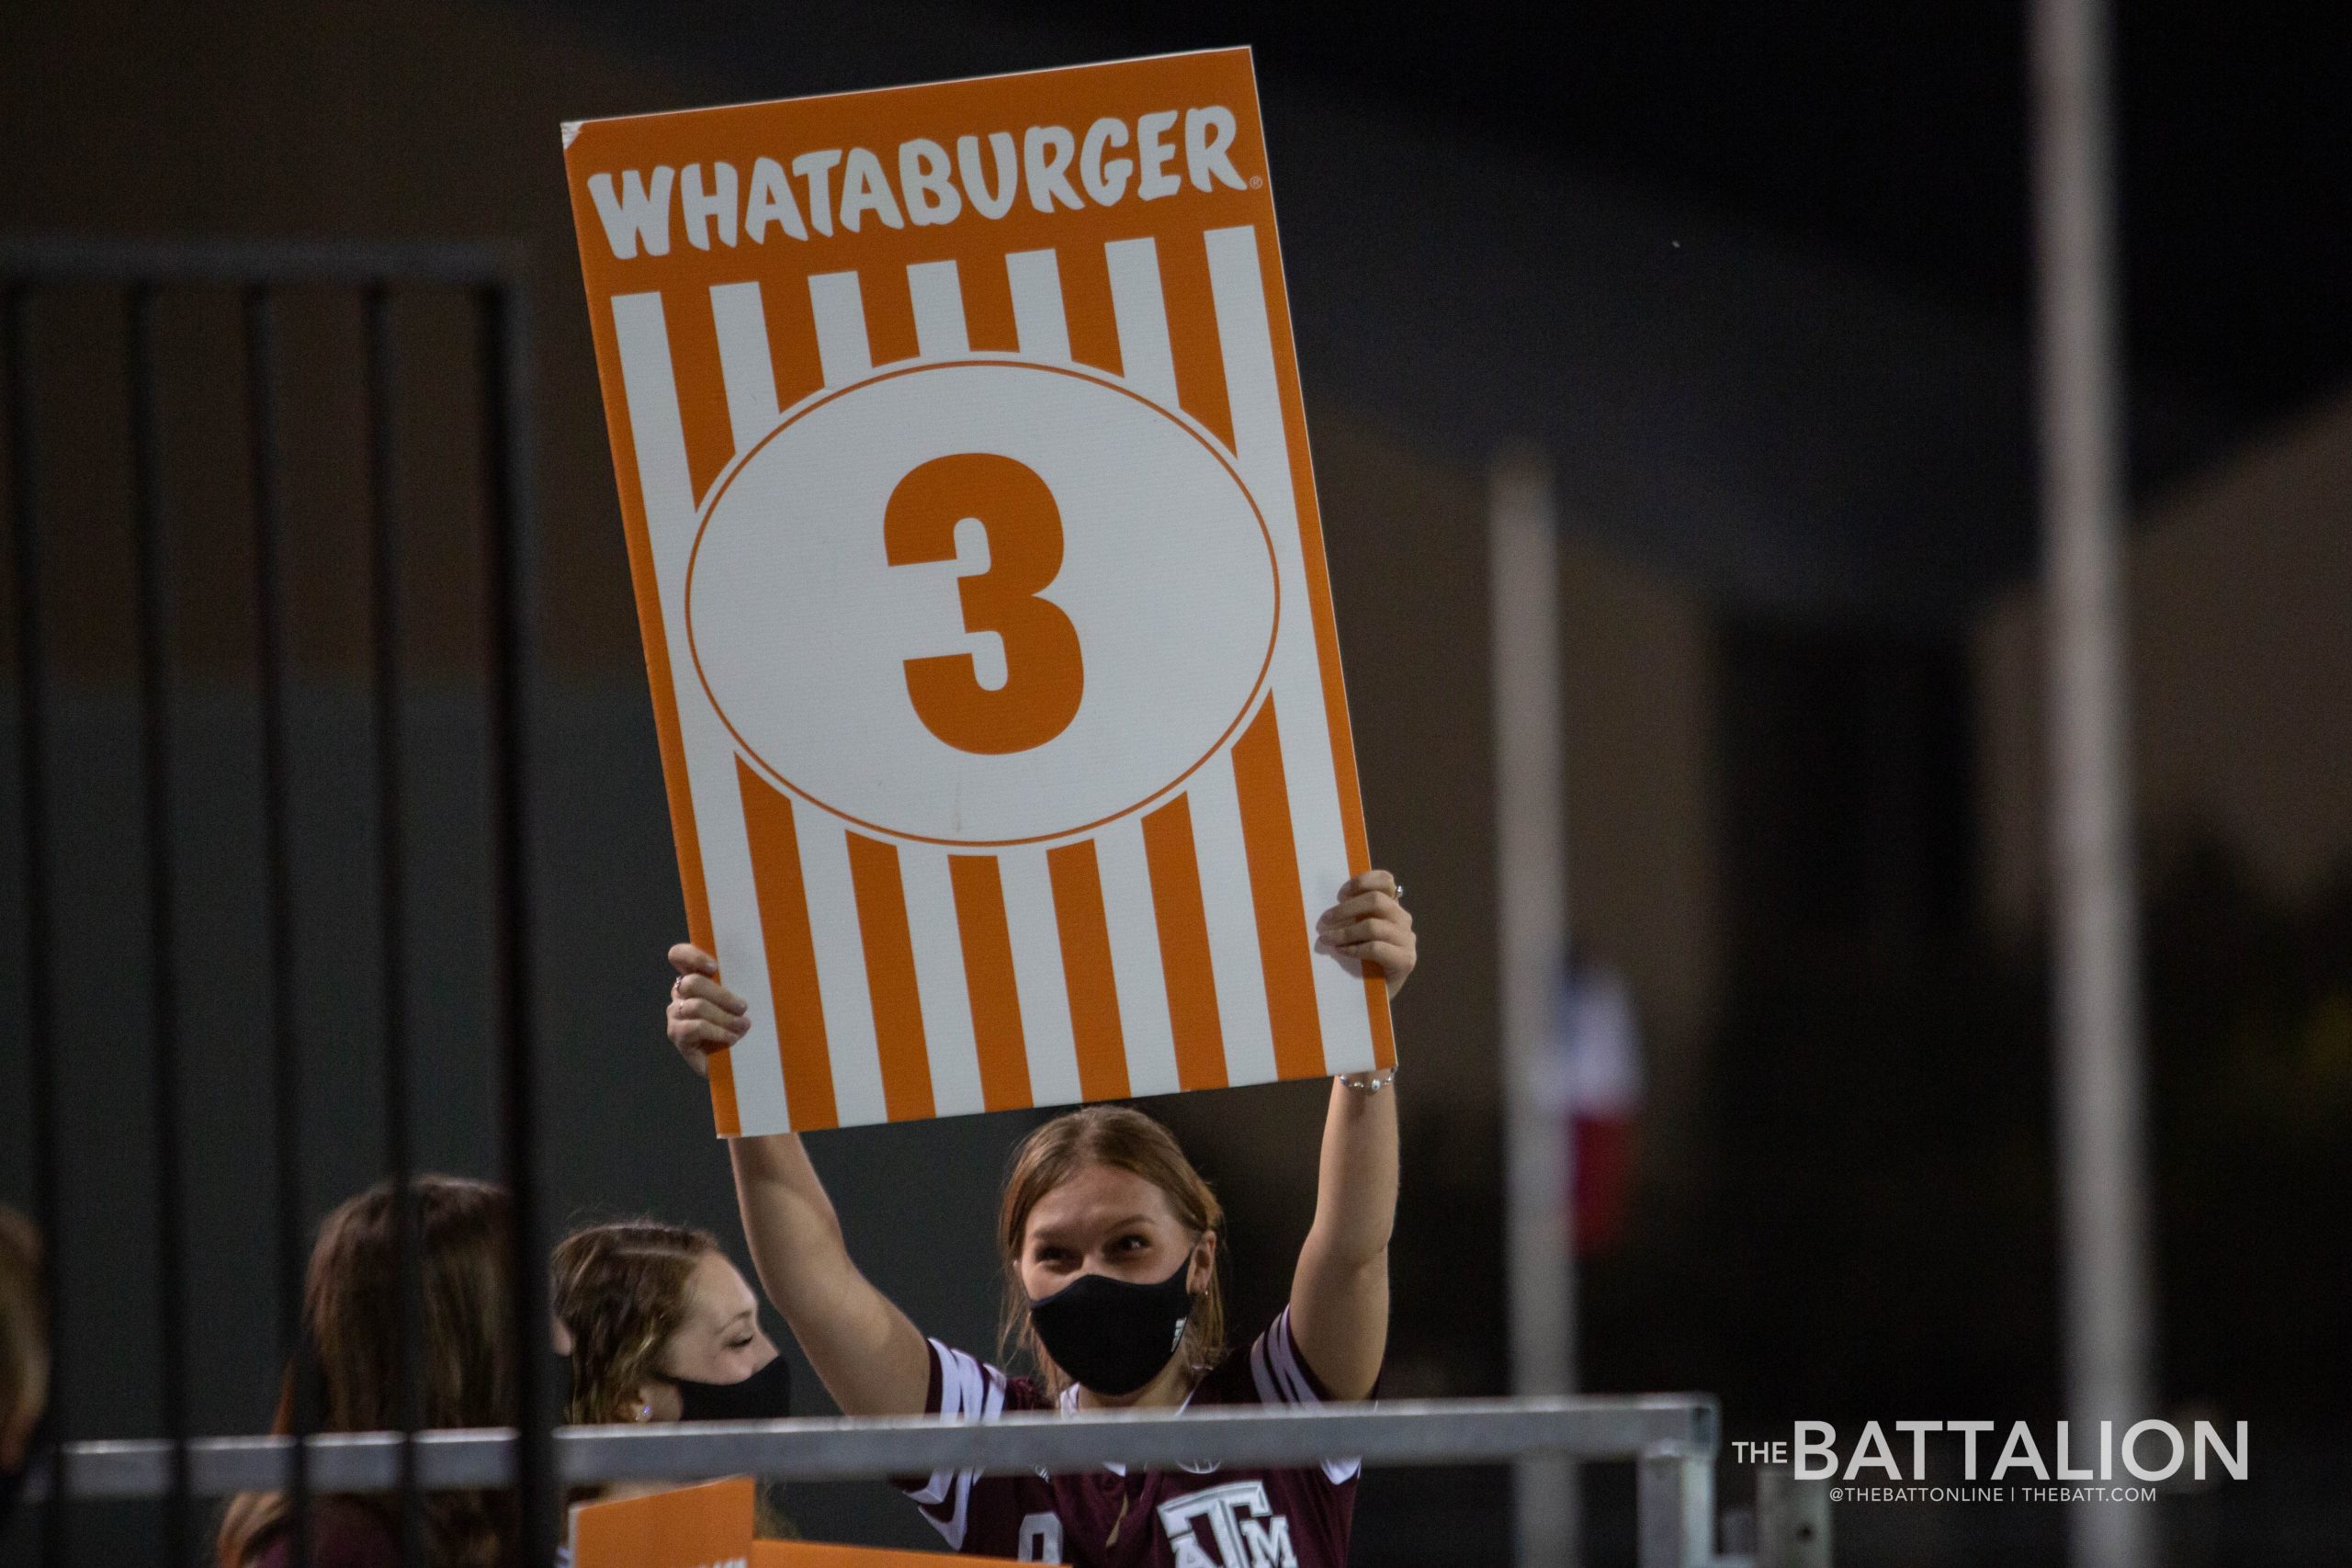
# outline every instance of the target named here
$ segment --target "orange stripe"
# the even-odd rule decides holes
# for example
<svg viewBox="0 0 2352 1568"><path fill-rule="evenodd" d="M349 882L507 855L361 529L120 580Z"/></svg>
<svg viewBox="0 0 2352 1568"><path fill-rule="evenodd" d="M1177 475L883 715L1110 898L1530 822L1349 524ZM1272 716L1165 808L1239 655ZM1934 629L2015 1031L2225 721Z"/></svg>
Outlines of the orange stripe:
<svg viewBox="0 0 2352 1568"><path fill-rule="evenodd" d="M726 402L715 316L707 289L685 289L668 295L663 302L691 485L698 504L734 453L733 428Z"/></svg>
<svg viewBox="0 0 2352 1568"><path fill-rule="evenodd" d="M1188 797L1181 795L1142 818L1142 829L1151 886L1181 1087L1185 1089L1227 1087L1228 1077Z"/></svg>
<svg viewBox="0 0 2352 1568"><path fill-rule="evenodd" d="M1311 456L1295 355L1295 333L1283 278L1278 235L1270 221L1258 230L1261 273L1268 281L1265 295L1308 592L1309 617L1314 629L1325 700L1325 716L1340 799L1343 840L1351 876L1371 869L1359 771L1353 747ZM1364 981L1376 1062L1384 1067L1395 1064L1393 1026L1384 976L1368 970Z"/></svg>
<svg viewBox="0 0 2352 1568"><path fill-rule="evenodd" d="M1094 844L1089 840L1049 850L1046 856L1062 953L1082 1098L1089 1101L1125 1098L1130 1089L1107 925Z"/></svg>
<svg viewBox="0 0 2352 1568"><path fill-rule="evenodd" d="M739 756L737 769L756 897L763 931L779 1055L790 1119L795 1131L838 1126L838 1115L793 807L788 798L763 781Z"/></svg>
<svg viewBox="0 0 2352 1568"><path fill-rule="evenodd" d="M1014 352L1018 347L1016 321L1013 310L1009 276L1001 261L976 259L966 260L957 267L965 310L968 345L972 350Z"/></svg>
<svg viewBox="0 0 2352 1568"><path fill-rule="evenodd" d="M1026 1108L1034 1104L998 860L987 855L950 855L948 861L961 942L985 1106L988 1111Z"/></svg>
<svg viewBox="0 0 2352 1568"><path fill-rule="evenodd" d="M780 410L788 410L804 398L820 389L823 382L815 327L814 309L804 279L789 278L763 288L763 311L766 321L772 368Z"/></svg>
<svg viewBox="0 0 2352 1568"><path fill-rule="evenodd" d="M859 273L861 296L869 338L872 361L876 367L913 357L920 352L909 279L904 266L876 266L861 269Z"/></svg>
<svg viewBox="0 0 2352 1568"><path fill-rule="evenodd" d="M887 1110L891 1121L927 1119L936 1114L898 850L890 844L853 833L847 835L851 869L861 931Z"/></svg>
<svg viewBox="0 0 2352 1568"><path fill-rule="evenodd" d="M1232 420L1204 241L1197 235L1162 243L1158 251L1164 304L1167 313L1173 366L1181 406L1210 430L1230 450L1235 446Z"/></svg>
<svg viewBox="0 0 2352 1568"><path fill-rule="evenodd" d="M1123 360L1120 352L1106 255L1101 244L1081 244L1060 247L1056 254L1072 359L1114 375L1122 373Z"/></svg>
<svg viewBox="0 0 2352 1568"><path fill-rule="evenodd" d="M1313 950L1304 922L1304 903L1273 701L1271 695L1233 749L1233 763L1260 942L1278 1075L1284 1078L1320 1076L1326 1069L1312 970Z"/></svg>

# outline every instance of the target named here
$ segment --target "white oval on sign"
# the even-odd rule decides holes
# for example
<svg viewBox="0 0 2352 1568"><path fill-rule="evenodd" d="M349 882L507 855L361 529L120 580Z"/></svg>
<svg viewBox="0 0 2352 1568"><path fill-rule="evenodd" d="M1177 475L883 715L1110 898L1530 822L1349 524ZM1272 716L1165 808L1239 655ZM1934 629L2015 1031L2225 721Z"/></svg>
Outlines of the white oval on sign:
<svg viewBox="0 0 2352 1568"><path fill-rule="evenodd" d="M1177 785L1231 737L1266 678L1280 608L1272 539L1253 501L1211 437L1122 386L1082 369L1008 359L913 365L820 395L791 412L723 476L707 506L688 571L688 647L707 694L745 752L787 788L857 825L902 839L976 846L1024 842L1080 832L1150 804ZM940 461L976 453L1033 472L1051 505L1032 504L1015 538L984 495L953 526L954 558L892 565L885 515L910 474L989 470ZM910 663L947 671L974 700L1014 682L1078 697L1016 735L1023 750L971 750L943 739L935 691L928 722L910 689ZM966 629L972 604L1004 604L1008 581L1046 605L1013 604L1015 635ZM1058 570L1040 571L1039 509L1060 526ZM1075 633L1077 668L1069 665L1067 635L1028 639L1018 626L1065 619Z"/></svg>

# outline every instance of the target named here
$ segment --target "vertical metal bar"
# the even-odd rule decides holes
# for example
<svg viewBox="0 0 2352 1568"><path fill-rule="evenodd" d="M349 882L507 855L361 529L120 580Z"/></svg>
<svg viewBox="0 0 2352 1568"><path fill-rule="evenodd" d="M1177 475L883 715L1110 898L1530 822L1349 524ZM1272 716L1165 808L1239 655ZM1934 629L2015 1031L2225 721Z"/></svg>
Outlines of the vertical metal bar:
<svg viewBox="0 0 2352 1568"><path fill-rule="evenodd" d="M514 1209L514 1325L519 1410L516 1479L522 1562L547 1562L554 1551L555 1504L552 1426L543 1406L546 1273L539 1235L531 948L526 878L528 853L525 771L529 751L525 694L529 670L529 541L527 321L522 284L512 282L481 289L478 299L488 486L485 598L491 621L486 724L492 807L494 984L501 1044L505 1170Z"/></svg>
<svg viewBox="0 0 2352 1568"><path fill-rule="evenodd" d="M60 1334L65 1236L62 1220L62 1090L56 1063L54 968L50 938L49 818L47 779L47 725L39 521L38 457L30 367L32 320L30 289L18 284L6 293L6 342L4 375L7 413L17 678L18 757L26 975L26 1034L35 1214L43 1235L47 1277L47 1337L52 1350L48 1397L53 1428L62 1438L66 1430L67 1363ZM43 1510L43 1559L50 1568L63 1568L70 1552L68 1460L62 1441L53 1461L51 1497Z"/></svg>
<svg viewBox="0 0 2352 1568"><path fill-rule="evenodd" d="M2151 1411L2153 1338L2143 1121L2143 1078L2120 536L2123 531L2107 12L2103 0L2034 0L2030 27L2038 248L2039 355L2045 547L2059 1175L2067 1414L2077 1432L2111 1419L2120 1432ZM2154 1510L2093 1502L2074 1506L2069 1522L2075 1561L2105 1568L2149 1563L2157 1555Z"/></svg>
<svg viewBox="0 0 2352 1568"><path fill-rule="evenodd" d="M287 763L281 488L284 456L278 412L275 302L266 285L247 287L243 298L251 494L254 534L256 660L266 900L265 920L269 972L278 1337L287 1375L288 1431L299 1437L311 1433L315 1415L312 1365L305 1344L304 1297L308 1245L302 1183L301 1058L295 987L291 873L288 845L290 796ZM288 1485L290 1561L300 1568L311 1562L309 1453L299 1442L291 1451Z"/></svg>
<svg viewBox="0 0 2352 1568"><path fill-rule="evenodd" d="M374 713L383 1066L382 1088L387 1160L396 1195L394 1231L395 1275L399 1291L395 1422L400 1430L413 1435L423 1420L422 1260L417 1249L407 1032L402 811L398 534L394 511L394 436L391 416L395 380L388 291L379 282L363 292L365 408L371 570L371 684ZM424 1512L413 1440L401 1447L398 1524L403 1563L424 1562Z"/></svg>
<svg viewBox="0 0 2352 1568"><path fill-rule="evenodd" d="M1645 1456L1637 1461L1637 1562L1640 1568L1702 1568L1713 1555L1713 1529L1714 1471L1713 1457L1672 1451Z"/></svg>
<svg viewBox="0 0 2352 1568"><path fill-rule="evenodd" d="M1549 468L1536 453L1499 457L1490 478L1490 561L1498 801L1497 864L1506 1117L1506 1221L1512 1391L1524 1397L1573 1392L1576 1329L1568 1197L1570 1176L1566 1077L1554 1059L1551 1043L1567 924L1555 527ZM1524 1568L1558 1568L1577 1562L1580 1539L1577 1465L1563 1456L1543 1454L1520 1461L1515 1483L1516 1560Z"/></svg>
<svg viewBox="0 0 2352 1568"><path fill-rule="evenodd" d="M142 282L130 291L130 423L134 487L138 615L137 643L141 715L141 760L151 958L150 992L157 1226L156 1305L159 1320L161 1403L165 1432L174 1443L171 1483L163 1515L167 1562L187 1562L191 1546L193 1512L187 1465L188 1418L182 1156L171 802L170 614L161 450L161 397L154 355L156 289Z"/></svg>
<svg viewBox="0 0 2352 1568"><path fill-rule="evenodd" d="M1798 1480L1789 1465L1768 1465L1757 1467L1756 1568L1830 1568L1832 1555L1831 1510L1827 1480Z"/></svg>

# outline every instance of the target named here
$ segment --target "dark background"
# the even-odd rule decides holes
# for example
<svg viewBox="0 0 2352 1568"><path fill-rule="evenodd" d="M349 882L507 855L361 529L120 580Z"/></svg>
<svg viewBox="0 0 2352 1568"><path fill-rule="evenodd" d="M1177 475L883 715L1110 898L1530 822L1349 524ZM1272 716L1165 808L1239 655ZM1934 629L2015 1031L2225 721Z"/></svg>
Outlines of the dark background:
<svg viewBox="0 0 2352 1568"><path fill-rule="evenodd" d="M1657 1080L1626 1238L1588 1264L1583 1375L1608 1390L1701 1388L1724 1399L1728 1437L1777 1438L1800 1419L2027 1418L2060 1414L2046 976L2032 920L1997 919L1984 801L1996 721L1983 651L1990 617L2035 569L2024 24L2021 7L1465 4L1374 19L1359 6L1204 3L1180 14L1015 3L66 6L14 20L0 61L0 232L521 240L538 304L543 657L530 750L550 1220L649 1211L733 1237L723 1164L686 1077L653 1035L663 947L682 923L556 151L558 120L1241 42L1254 46L1377 854L1415 886L1428 966L1399 1013L1410 1077L1394 1356L1399 1393L1505 1388L1481 471L1498 444L1530 439L1548 453L1576 549L1679 608L1704 675L1703 797L1690 845L1711 897L1675 932L1617 955L1643 973L1705 970L1708 1002L1680 1032L1653 1029ZM2254 1424L2255 1478L2161 1503L2177 1562L2334 1562L2351 1519L2352 861L2322 865L2290 897L2259 873L2260 837L2176 813L2146 842L2145 926L2161 1367L2167 1412ZM2288 431L2341 450L2324 421L2352 367L2345 235L2344 65L2327 7L2177 3L2120 7L2116 75L2130 462L2152 528L2170 499ZM56 832L61 1039L27 1040L21 912L13 897L0 950L0 1199L28 1201L27 1048L60 1061L69 1097L66 1225L60 1239L75 1437L155 1431L154 1195L117 307L96 290L46 304L40 383L61 677ZM207 389L235 388L233 300L175 295L165 315L180 681L174 730L194 1416L201 1431L266 1420L277 1355L252 667L234 423L206 413ZM352 479L353 312L324 292L290 300L305 1203L313 1214L379 1170L379 932L365 895L373 846ZM460 310L426 290L402 301L402 492L411 524L411 1043L423 1163L489 1175L497 1168L487 1043L472 390ZM1019 1116L836 1134L817 1142L860 1258L921 1323L969 1345L991 1337L993 1181ZM1237 1216L1241 1322L1278 1302L1312 1171L1312 1086L1229 1092L1165 1106ZM1499 1478L1376 1473L1366 1483L1359 1562L1454 1562L1498 1555L1509 1536ZM2057 1562L2056 1509L1845 1509L1841 1562ZM2236 761L2283 771L2352 702L2352 637L2335 620L2302 645L2318 707L2267 714ZM828 1488L789 1506L813 1530L925 1545L925 1532L877 1488ZM85 1506L90 1562L153 1560L152 1509ZM1570 803L1573 855L1655 855L1618 818ZM1626 660L1607 632L1569 630L1575 669ZM1613 1547L1625 1488L1603 1478L1595 1529ZM13 794L0 812L7 887L22 885ZM2314 536L2339 563L2352 518L2329 511Z"/></svg>

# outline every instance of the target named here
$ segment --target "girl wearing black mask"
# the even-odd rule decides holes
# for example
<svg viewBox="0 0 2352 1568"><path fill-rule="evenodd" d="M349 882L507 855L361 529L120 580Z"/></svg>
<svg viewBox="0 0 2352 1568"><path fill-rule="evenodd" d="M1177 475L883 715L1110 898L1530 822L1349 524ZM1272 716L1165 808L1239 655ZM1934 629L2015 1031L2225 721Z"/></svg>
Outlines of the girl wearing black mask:
<svg viewBox="0 0 2352 1568"><path fill-rule="evenodd" d="M587 1226L563 1238L551 1257L551 1295L557 1351L566 1359L569 1392L564 1419L577 1425L667 1421L781 1419L790 1414L790 1367L759 1323L759 1301L712 1235L697 1229L640 1219ZM762 1536L791 1535L790 1525L762 1498L759 1523ZM573 1501L642 1495L663 1487L631 1484L579 1493Z"/></svg>
<svg viewBox="0 0 2352 1568"><path fill-rule="evenodd" d="M738 1137L729 1145L748 1241L762 1282L842 1411L858 1416L931 1414L981 1421L1023 1409L1162 1408L1363 1400L1373 1392L1385 1348L1388 1303L1387 1251L1397 1187L1397 1115L1387 1073L1335 1081L1325 1122L1316 1214L1295 1265L1288 1307L1244 1349L1227 1346L1218 1265L1225 1224L1217 1201L1165 1129L1135 1111L1097 1105L1059 1116L1034 1132L1016 1153L1001 1201L999 1243L1006 1271L1008 1343L1034 1359L1039 1376L1019 1378L923 1336L852 1263L833 1210L797 1136ZM1087 1475L937 1473L906 1488L954 1551L1027 1561L1152 1568L1272 1562L1290 1568L1336 1568L1345 1562L1358 1467L1351 1461L1285 1470L1219 1467L1133 1475L1110 1468ZM1416 942L1393 877L1377 870L1350 881L1318 923L1317 949L1383 972L1392 997L1415 967ZM720 985L711 955L684 944L670 953L678 975L667 1017L670 1040L697 1070L748 1029L748 1004Z"/></svg>

